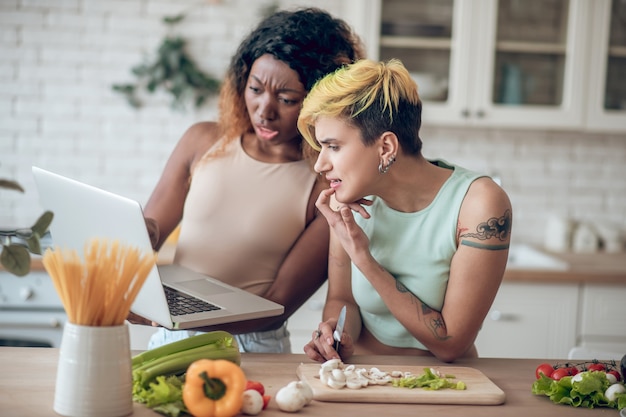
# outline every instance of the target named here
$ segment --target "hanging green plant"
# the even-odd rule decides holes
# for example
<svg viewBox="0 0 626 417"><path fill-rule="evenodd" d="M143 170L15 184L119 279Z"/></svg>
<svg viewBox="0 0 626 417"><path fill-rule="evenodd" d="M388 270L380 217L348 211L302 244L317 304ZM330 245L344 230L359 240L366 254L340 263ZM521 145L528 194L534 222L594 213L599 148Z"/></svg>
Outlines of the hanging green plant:
<svg viewBox="0 0 626 417"><path fill-rule="evenodd" d="M185 50L186 40L180 36L168 34L159 47L153 62L148 62L135 66L131 70L137 79L137 83L117 84L112 85L112 90L121 93L132 107L139 108L143 105L137 94L143 89L151 94L161 88L172 95L172 101L171 105L173 109L182 110L186 109L186 103L192 100L196 108L201 107L209 97L219 90L220 82L216 79L200 70ZM171 28L180 23L185 17L185 13L176 16L163 18L163 22Z"/></svg>
<svg viewBox="0 0 626 417"><path fill-rule="evenodd" d="M29 228L9 229L0 229L0 264L9 272L17 276L24 276L29 273L31 264L30 253L42 255L42 251L40 242L40 238L47 232L53 218L53 213L49 211L45 211L39 218L33 226ZM15 190L23 193L24 189L17 182L10 180L0 179L0 188ZM23 241L25 244L14 243L12 238L17 238Z"/></svg>

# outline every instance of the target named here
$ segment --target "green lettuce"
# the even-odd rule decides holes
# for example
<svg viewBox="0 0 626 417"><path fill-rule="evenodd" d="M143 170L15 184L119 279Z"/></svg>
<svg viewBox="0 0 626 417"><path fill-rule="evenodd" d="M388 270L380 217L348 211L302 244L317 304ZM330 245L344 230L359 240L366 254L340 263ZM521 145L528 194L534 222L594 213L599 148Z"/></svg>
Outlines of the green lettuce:
<svg viewBox="0 0 626 417"><path fill-rule="evenodd" d="M454 382L448 379L455 379L454 375L447 375L441 376L436 373L430 368L424 368L424 373L418 376L409 376L393 380L393 387L414 388L422 388L428 390L437 390L447 388L462 390L466 389L466 385L462 381Z"/></svg>
<svg viewBox="0 0 626 417"><path fill-rule="evenodd" d="M575 380L570 376L563 377L558 382L542 374L532 385L532 393L538 395L544 395L550 398L554 403L586 408L607 407L621 409L626 407L626 394L619 394L615 401L609 401L604 394L610 384L606 376L606 373L602 371L588 371L581 373L580 380Z"/></svg>
<svg viewBox="0 0 626 417"><path fill-rule="evenodd" d="M133 392L133 401L144 404L148 407L161 414L172 417L178 417L188 413L182 398L182 389L184 382L184 377L175 375L165 376L161 375L156 377L154 382L151 382L147 388L139 385L135 386Z"/></svg>

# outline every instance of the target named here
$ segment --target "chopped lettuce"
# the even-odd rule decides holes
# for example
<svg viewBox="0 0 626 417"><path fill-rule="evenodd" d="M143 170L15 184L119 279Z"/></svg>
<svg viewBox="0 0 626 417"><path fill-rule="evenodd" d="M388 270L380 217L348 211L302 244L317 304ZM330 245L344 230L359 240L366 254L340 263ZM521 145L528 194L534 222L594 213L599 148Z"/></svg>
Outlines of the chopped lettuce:
<svg viewBox="0 0 626 417"><path fill-rule="evenodd" d="M604 394L610 384L606 376L606 373L602 371L589 371L581 373L581 376L573 380L571 376L562 377L558 382L542 374L532 385L532 393L538 395L544 395L548 397L555 403L587 408L606 407L621 409L626 407L626 394L618 394L616 401L609 401Z"/></svg>
<svg viewBox="0 0 626 417"><path fill-rule="evenodd" d="M447 388L462 390L466 389L466 385L462 381L456 382L451 381L447 378L455 378L454 375L447 375L441 376L436 373L430 368L424 368L424 373L418 376L409 376L393 380L393 387L416 388L422 388L428 390L437 390Z"/></svg>
<svg viewBox="0 0 626 417"><path fill-rule="evenodd" d="M157 376L155 382L151 382L147 388L135 384L133 392L133 401L144 404L148 407L161 414L172 417L177 417L188 414L182 398L182 389L185 377L172 375L170 376Z"/></svg>

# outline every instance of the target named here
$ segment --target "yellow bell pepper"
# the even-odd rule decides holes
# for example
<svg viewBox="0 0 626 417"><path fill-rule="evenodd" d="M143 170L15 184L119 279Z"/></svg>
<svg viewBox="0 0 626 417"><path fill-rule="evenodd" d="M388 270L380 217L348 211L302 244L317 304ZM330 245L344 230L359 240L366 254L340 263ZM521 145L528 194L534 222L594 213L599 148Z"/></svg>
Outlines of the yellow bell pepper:
<svg viewBox="0 0 626 417"><path fill-rule="evenodd" d="M247 380L243 370L236 364L227 360L217 359L219 360L201 359L192 363L187 370L182 393L184 403L189 413L196 417L232 417L240 413L243 401L243 393L245 389Z"/></svg>

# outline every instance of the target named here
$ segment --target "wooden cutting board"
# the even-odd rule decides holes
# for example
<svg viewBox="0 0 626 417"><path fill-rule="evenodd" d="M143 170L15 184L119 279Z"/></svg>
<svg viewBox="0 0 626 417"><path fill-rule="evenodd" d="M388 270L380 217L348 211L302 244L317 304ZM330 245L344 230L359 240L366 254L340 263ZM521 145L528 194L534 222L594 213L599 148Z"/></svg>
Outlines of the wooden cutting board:
<svg viewBox="0 0 626 417"><path fill-rule="evenodd" d="M505 400L505 393L479 370L467 367L441 366L431 366L443 374L456 376L452 381L462 381L468 386L466 390L443 389L439 390L425 390L419 387L414 389L394 387L390 384L379 386L369 386L359 389L333 389L321 383L319 376L320 364L300 364L297 369L298 377L309 384L313 391L315 400L333 402L399 403L486 405L496 405L503 404ZM395 371L410 372L415 375L422 374L425 366L396 366L356 365L356 367L369 369L374 367L387 372Z"/></svg>

